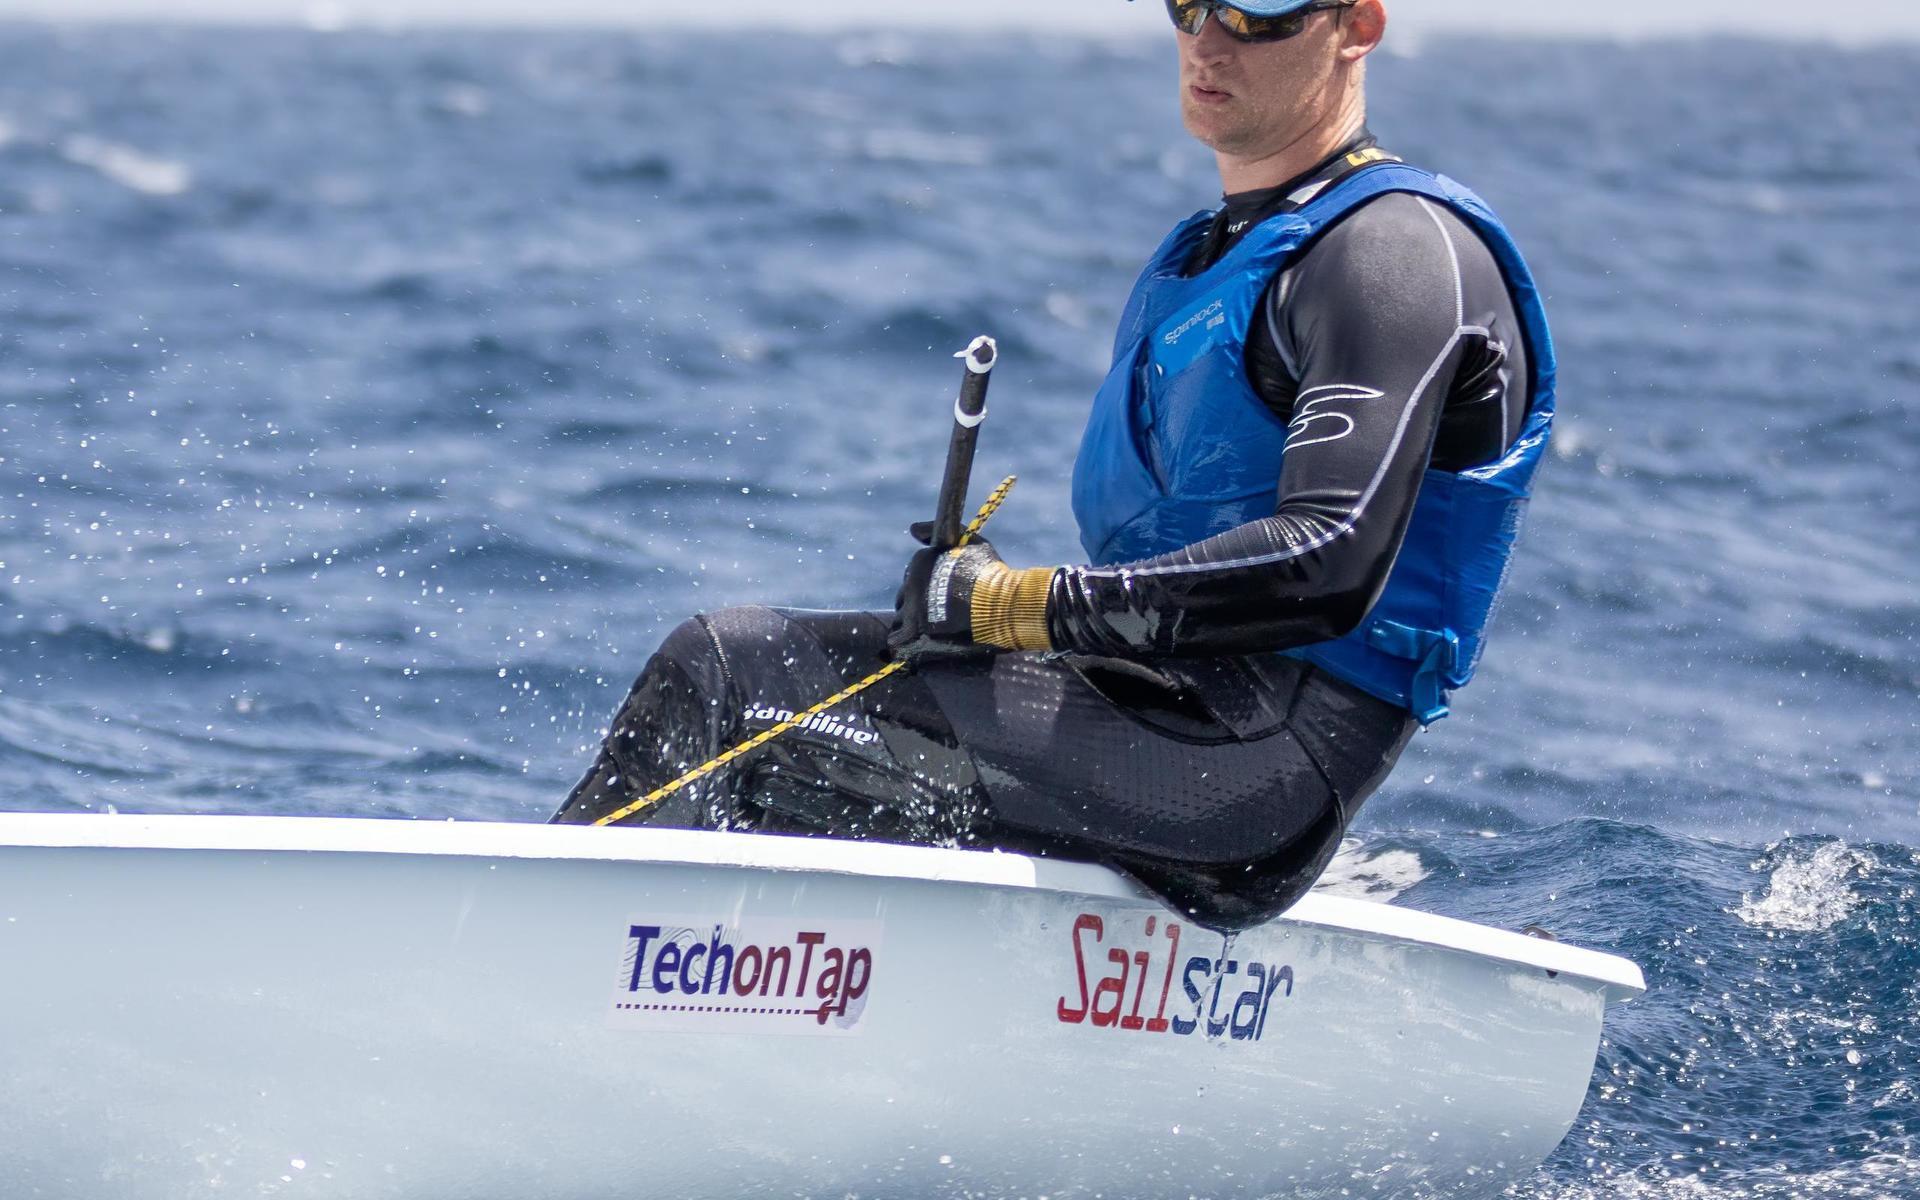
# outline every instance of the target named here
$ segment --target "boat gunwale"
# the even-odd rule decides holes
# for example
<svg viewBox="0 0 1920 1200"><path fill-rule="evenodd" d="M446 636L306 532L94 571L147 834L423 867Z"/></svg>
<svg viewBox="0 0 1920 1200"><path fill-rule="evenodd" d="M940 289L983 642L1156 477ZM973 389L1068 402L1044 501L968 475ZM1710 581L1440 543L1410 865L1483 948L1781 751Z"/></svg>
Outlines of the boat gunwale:
<svg viewBox="0 0 1920 1200"><path fill-rule="evenodd" d="M615 828L519 823L251 815L44 813L0 813L0 849L27 848L374 854L421 857L623 862L655 865L818 873L948 884L970 884L1155 904L1155 898L1125 877L1105 867L999 851L963 850L829 839L635 827ZM1609 1004L1628 1001L1646 991L1641 968L1619 956L1380 902L1313 893L1303 898L1281 920L1301 925L1448 950L1601 985Z"/></svg>

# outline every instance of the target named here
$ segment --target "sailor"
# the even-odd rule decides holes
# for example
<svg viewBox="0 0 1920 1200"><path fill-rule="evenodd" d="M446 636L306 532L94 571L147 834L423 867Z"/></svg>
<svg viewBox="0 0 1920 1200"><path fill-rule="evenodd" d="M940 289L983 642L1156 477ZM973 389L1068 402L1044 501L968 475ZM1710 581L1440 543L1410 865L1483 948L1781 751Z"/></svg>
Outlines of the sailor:
<svg viewBox="0 0 1920 1200"><path fill-rule="evenodd" d="M1121 317L1111 371L1095 397L1074 470L1073 503L1087 563L1014 569L987 543L913 556L892 617L743 608L697 617L670 635L619 711L596 762L554 819L590 822L866 673L892 653L916 668L638 815L655 823L1004 846L1113 864L1206 923L1232 929L1284 911L1325 868L1359 807L1392 768L1415 731L1442 718L1473 675L1552 418L1554 359L1539 296L1511 236L1473 192L1383 150L1366 125L1366 70L1388 26L1384 0L1165 0L1175 29L1185 127L1215 153L1225 202L1179 224L1146 264Z"/></svg>

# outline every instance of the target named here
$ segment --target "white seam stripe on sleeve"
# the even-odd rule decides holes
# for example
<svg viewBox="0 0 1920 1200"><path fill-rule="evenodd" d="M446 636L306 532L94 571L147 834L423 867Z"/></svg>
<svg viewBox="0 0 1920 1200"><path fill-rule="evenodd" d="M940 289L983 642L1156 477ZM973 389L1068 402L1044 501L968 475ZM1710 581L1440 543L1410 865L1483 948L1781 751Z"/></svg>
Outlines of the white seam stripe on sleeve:
<svg viewBox="0 0 1920 1200"><path fill-rule="evenodd" d="M1449 256L1455 286L1456 306L1456 326L1465 326L1464 299L1464 281L1456 246L1439 214L1425 197L1415 196L1416 201L1428 215L1438 229Z"/></svg>

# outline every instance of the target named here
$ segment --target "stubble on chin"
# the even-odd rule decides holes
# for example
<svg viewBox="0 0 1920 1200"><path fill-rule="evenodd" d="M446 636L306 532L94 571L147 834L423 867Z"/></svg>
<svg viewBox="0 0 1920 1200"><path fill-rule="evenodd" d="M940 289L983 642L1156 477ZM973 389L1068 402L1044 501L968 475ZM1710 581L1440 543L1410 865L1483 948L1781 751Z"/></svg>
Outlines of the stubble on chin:
<svg viewBox="0 0 1920 1200"><path fill-rule="evenodd" d="M1184 126L1189 135L1209 149L1219 153L1232 154L1244 138L1244 133L1225 111L1202 108L1183 96L1182 113Z"/></svg>
<svg viewBox="0 0 1920 1200"><path fill-rule="evenodd" d="M1197 104L1189 91L1190 85L1183 79L1180 94L1180 109L1183 126L1189 135L1210 149L1219 150L1217 143L1225 131L1222 111Z"/></svg>

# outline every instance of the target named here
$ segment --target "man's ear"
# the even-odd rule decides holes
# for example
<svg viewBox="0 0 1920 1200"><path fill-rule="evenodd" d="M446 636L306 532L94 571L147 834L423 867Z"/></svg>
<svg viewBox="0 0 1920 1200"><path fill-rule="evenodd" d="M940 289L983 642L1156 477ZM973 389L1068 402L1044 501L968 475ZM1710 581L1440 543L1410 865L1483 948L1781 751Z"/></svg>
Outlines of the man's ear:
<svg viewBox="0 0 1920 1200"><path fill-rule="evenodd" d="M1341 56L1348 61L1357 61L1371 54L1380 44L1386 32L1388 21L1384 0L1360 0L1343 14Z"/></svg>

